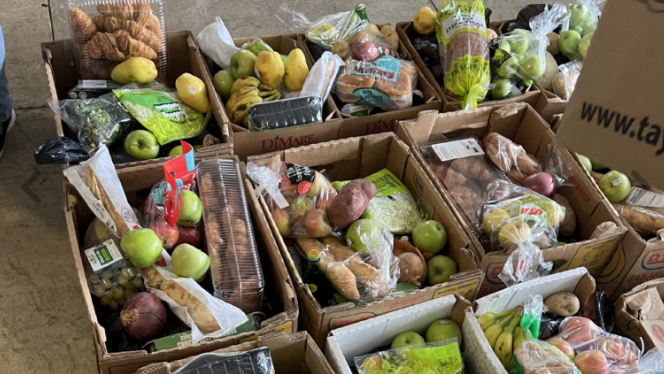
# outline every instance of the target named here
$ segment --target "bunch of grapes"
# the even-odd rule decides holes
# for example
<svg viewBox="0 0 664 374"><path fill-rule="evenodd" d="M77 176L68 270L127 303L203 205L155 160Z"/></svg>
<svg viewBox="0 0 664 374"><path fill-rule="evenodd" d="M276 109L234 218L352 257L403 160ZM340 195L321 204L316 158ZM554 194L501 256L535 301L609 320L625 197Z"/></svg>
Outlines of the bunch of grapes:
<svg viewBox="0 0 664 374"><path fill-rule="evenodd" d="M138 269L131 266L107 270L100 275L93 275L89 276L88 280L91 286L92 293L100 299L100 304L115 310L120 306L124 305L129 298L135 294L144 290L144 284Z"/></svg>

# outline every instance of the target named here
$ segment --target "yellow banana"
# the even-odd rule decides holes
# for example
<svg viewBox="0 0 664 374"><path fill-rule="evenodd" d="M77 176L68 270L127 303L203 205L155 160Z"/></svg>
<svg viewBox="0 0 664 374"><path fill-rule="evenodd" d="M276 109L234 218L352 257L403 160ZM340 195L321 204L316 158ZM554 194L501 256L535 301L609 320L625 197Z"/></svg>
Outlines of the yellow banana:
<svg viewBox="0 0 664 374"><path fill-rule="evenodd" d="M513 312L511 309L510 311L506 311L502 313L489 312L482 315L477 318L478 322L483 330L484 331L499 320Z"/></svg>
<svg viewBox="0 0 664 374"><path fill-rule="evenodd" d="M248 77L243 77L236 80L235 81L232 86L230 90L230 95L232 95L240 89L244 87L253 87L258 88L261 83L259 79L255 77L251 76L246 76Z"/></svg>
<svg viewBox="0 0 664 374"><path fill-rule="evenodd" d="M513 350L516 351L516 350L520 345L526 341L526 337L525 333L521 327L522 326L517 326L515 336L514 334L513 346Z"/></svg>
<svg viewBox="0 0 664 374"><path fill-rule="evenodd" d="M502 333L504 329L515 316L516 314L512 312L498 321L498 322L492 325L485 330L484 333L491 347L494 346L500 334Z"/></svg>
<svg viewBox="0 0 664 374"><path fill-rule="evenodd" d="M506 370L509 370L511 365L513 353L513 338L515 330L518 324L521 320L521 314L517 313L514 318L510 322L510 324L505 327L502 332L498 337L494 346L494 352L498 357L501 363L502 363Z"/></svg>
<svg viewBox="0 0 664 374"><path fill-rule="evenodd" d="M256 87L247 86L243 87L230 96L230 97L226 104L226 108L227 112L231 112L236 103L246 97L253 96L259 96L260 92Z"/></svg>
<svg viewBox="0 0 664 374"><path fill-rule="evenodd" d="M232 122L236 124L242 124L245 118L248 114L249 109L255 104L258 103L263 102L262 98L258 96L252 96L244 99L238 102L235 107L233 111L228 114Z"/></svg>

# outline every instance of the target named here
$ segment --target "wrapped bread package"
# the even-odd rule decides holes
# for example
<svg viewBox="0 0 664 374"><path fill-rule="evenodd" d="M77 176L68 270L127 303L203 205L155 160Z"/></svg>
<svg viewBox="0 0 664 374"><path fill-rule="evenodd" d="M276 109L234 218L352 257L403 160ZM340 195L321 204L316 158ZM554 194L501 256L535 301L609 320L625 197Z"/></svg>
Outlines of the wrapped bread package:
<svg viewBox="0 0 664 374"><path fill-rule="evenodd" d="M241 180L239 165L235 160L221 159L202 160L198 166L198 181L199 191L204 208L204 221L209 255L211 263L210 269L214 292L214 296L241 309L246 313L260 311L262 306L264 287L262 272L249 210Z"/></svg>
<svg viewBox="0 0 664 374"><path fill-rule="evenodd" d="M90 1L78 0L68 0L69 20L72 36L75 42L79 60L80 75L82 79L109 79L112 69L118 64L127 60L132 57L143 57L155 62L160 76L164 80L166 71L166 46L164 20L164 7L163 0L94 0Z"/></svg>
<svg viewBox="0 0 664 374"><path fill-rule="evenodd" d="M322 113L322 99L318 96L307 96L281 100L258 103L252 106L249 110L249 123L251 131L264 131L318 123L323 122Z"/></svg>

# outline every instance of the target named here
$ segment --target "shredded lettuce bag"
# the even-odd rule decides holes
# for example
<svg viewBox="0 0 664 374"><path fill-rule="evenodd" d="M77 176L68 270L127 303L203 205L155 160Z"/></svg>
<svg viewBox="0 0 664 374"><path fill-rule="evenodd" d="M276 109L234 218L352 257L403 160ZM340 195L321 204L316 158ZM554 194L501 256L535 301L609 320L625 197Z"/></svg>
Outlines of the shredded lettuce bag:
<svg viewBox="0 0 664 374"><path fill-rule="evenodd" d="M353 358L360 374L461 374L463 371L463 362L457 340L455 338L449 340L417 346L406 347L398 349L379 352L375 354L358 357Z"/></svg>
<svg viewBox="0 0 664 374"><path fill-rule="evenodd" d="M174 141L191 138L200 135L206 128L206 116L188 106L179 100L176 93L172 90L162 91L148 89L144 90L115 90L115 95L128 112L156 137L161 146Z"/></svg>

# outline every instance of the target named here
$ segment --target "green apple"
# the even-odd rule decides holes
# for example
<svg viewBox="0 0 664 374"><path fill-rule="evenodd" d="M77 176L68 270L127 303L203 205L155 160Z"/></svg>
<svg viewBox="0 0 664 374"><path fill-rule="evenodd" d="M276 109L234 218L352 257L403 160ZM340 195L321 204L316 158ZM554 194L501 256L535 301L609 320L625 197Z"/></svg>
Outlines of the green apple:
<svg viewBox="0 0 664 374"><path fill-rule="evenodd" d="M428 220L419 223L414 229L412 235L414 244L420 251L435 254L441 251L447 243L447 233L445 227L440 222L433 220Z"/></svg>
<svg viewBox="0 0 664 374"><path fill-rule="evenodd" d="M577 152L577 157L578 157L581 163L587 171L591 172L593 170L592 165L592 164L589 158L581 154L578 154Z"/></svg>
<svg viewBox="0 0 664 374"><path fill-rule="evenodd" d="M578 49L579 53L582 57L584 59L586 58L589 46L590 46L591 40L594 34L590 33L592 34L588 34L584 35L579 43L579 45Z"/></svg>
<svg viewBox="0 0 664 374"><path fill-rule="evenodd" d="M230 71L226 70L221 70L214 75L213 80L213 84L215 89L223 100L227 100L230 96L230 91L235 79Z"/></svg>
<svg viewBox="0 0 664 374"><path fill-rule="evenodd" d="M182 146L180 145L173 148L172 148L168 155L169 157L182 155L183 153Z"/></svg>
<svg viewBox="0 0 664 374"><path fill-rule="evenodd" d="M591 160L592 168L593 171L604 170L602 169L607 169L607 167L603 165L598 163Z"/></svg>
<svg viewBox="0 0 664 374"><path fill-rule="evenodd" d="M587 35L595 33L596 27L591 26L584 29L582 35L584 38Z"/></svg>
<svg viewBox="0 0 664 374"><path fill-rule="evenodd" d="M124 142L124 149L127 154L138 160L147 160L157 157L160 148L156 138L153 134L145 130L135 130L128 134Z"/></svg>
<svg viewBox="0 0 664 374"><path fill-rule="evenodd" d="M442 319L433 322L428 328L425 335L426 341L427 343L431 343L443 341L454 338L458 338L457 339L460 346L462 342L462 335L459 326L454 321L447 319Z"/></svg>
<svg viewBox="0 0 664 374"><path fill-rule="evenodd" d="M309 197L302 195L294 199L290 204L290 210L294 220L302 220L306 215L310 211L314 208L313 200Z"/></svg>
<svg viewBox="0 0 664 374"><path fill-rule="evenodd" d="M410 331L401 333L395 337L392 343L391 348L392 350L411 346L415 346L422 345L426 343L423 337L417 333L412 331Z"/></svg>
<svg viewBox="0 0 664 374"><path fill-rule="evenodd" d="M610 202L618 202L624 200L630 192L631 184L627 176L617 171L614 170L607 173L600 179L599 184L600 189Z"/></svg>
<svg viewBox="0 0 664 374"><path fill-rule="evenodd" d="M160 257L163 249L162 243L161 241L154 231L146 228L144 228L128 231L121 239L121 248L129 258L133 265L140 268L145 268L154 265Z"/></svg>
<svg viewBox="0 0 664 374"><path fill-rule="evenodd" d="M561 33L559 41L559 46L562 53L571 60L578 60L582 58L578 51L581 38L580 33L574 30L568 30Z"/></svg>
<svg viewBox="0 0 664 374"><path fill-rule="evenodd" d="M430 285L434 285L448 282L450 280L451 276L457 273L457 266L453 259L447 256L437 255L430 259L427 263L427 278Z"/></svg>
<svg viewBox="0 0 664 374"><path fill-rule="evenodd" d="M254 76L254 70L255 64L257 60L257 56L251 52L246 50L242 50L235 52L231 58L230 66L232 76L236 79L249 76Z"/></svg>
<svg viewBox="0 0 664 374"><path fill-rule="evenodd" d="M195 152L197 152L206 146L203 145L197 145L193 146L194 153Z"/></svg>
<svg viewBox="0 0 664 374"><path fill-rule="evenodd" d="M185 227L191 227L197 225L201 220L203 209L202 202L196 193L188 190L183 190L181 193L181 206L179 215L177 221L177 225Z"/></svg>
<svg viewBox="0 0 664 374"><path fill-rule="evenodd" d="M187 277L192 278L197 282L201 282L205 277L210 265L210 260L209 256L200 250L189 244L179 244L172 253L171 265L173 272L180 277Z"/></svg>
<svg viewBox="0 0 664 374"><path fill-rule="evenodd" d="M363 250L369 248L376 248L380 245L383 233L380 225L374 219L360 219L351 224L346 233L346 237L350 247L357 251Z"/></svg>
<svg viewBox="0 0 664 374"><path fill-rule="evenodd" d="M578 26L582 27L590 22L590 17L594 16L590 11L586 5L580 2L575 2L569 6L570 11L571 15L570 14L569 25L571 29Z"/></svg>
<svg viewBox="0 0 664 374"><path fill-rule="evenodd" d="M540 77L545 73L546 65L542 59L537 54L533 54L525 57L519 63L519 72L524 80L532 80L536 79Z"/></svg>
<svg viewBox="0 0 664 374"><path fill-rule="evenodd" d="M494 100L498 100L503 99L507 97L511 94L512 88L514 85L509 78L496 77L491 83L495 85L490 91L491 95Z"/></svg>
<svg viewBox="0 0 664 374"><path fill-rule="evenodd" d="M498 76L505 78L509 78L514 75L514 73L517 69L519 63L516 56L512 56L506 60L504 60L498 69Z"/></svg>
<svg viewBox="0 0 664 374"><path fill-rule="evenodd" d="M510 35L506 37L509 43L512 54L525 54L529 47L529 33L522 29L515 29Z"/></svg>

